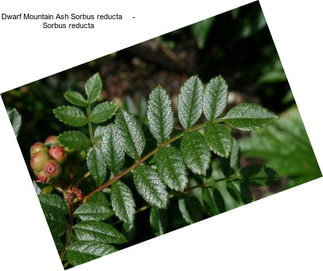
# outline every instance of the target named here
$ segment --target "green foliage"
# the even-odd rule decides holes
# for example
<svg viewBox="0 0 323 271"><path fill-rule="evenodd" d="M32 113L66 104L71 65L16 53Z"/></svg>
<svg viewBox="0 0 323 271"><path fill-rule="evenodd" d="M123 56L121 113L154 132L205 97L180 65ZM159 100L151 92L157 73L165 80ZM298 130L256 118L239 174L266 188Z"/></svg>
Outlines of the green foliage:
<svg viewBox="0 0 323 271"><path fill-rule="evenodd" d="M102 87L102 82L99 73L96 73L87 81L85 85L85 89L87 96L87 102L90 104L96 101L98 98L100 94Z"/></svg>
<svg viewBox="0 0 323 271"><path fill-rule="evenodd" d="M215 19L215 17L212 17L194 24L190 26L191 31L193 36L194 36L196 42L199 49L203 49L207 40L207 38L212 26Z"/></svg>
<svg viewBox="0 0 323 271"><path fill-rule="evenodd" d="M150 204L159 208L166 208L167 204L167 200L168 194L165 186L161 180L156 169L146 165L142 165L135 169L134 176L134 182L139 194Z"/></svg>
<svg viewBox="0 0 323 271"><path fill-rule="evenodd" d="M88 106L88 104L86 100L84 98L81 93L74 91L66 91L64 94L65 99L72 104L77 106L84 107Z"/></svg>
<svg viewBox="0 0 323 271"><path fill-rule="evenodd" d="M198 76L192 76L182 85L178 99L178 116L175 118L169 93L159 85L150 94L147 108L142 101L144 116L129 100L124 109L120 109L111 101L96 103L101 92L102 84L99 74L95 74L85 83L86 100L81 94L70 91L65 92L65 98L75 106L60 106L54 110L55 116L64 123L74 127L80 127L80 131L64 131L58 137L59 143L67 149L72 161L83 155L83 160L77 160L78 165L87 167L88 172L74 181L73 162L66 167L64 173L71 181L67 189L63 186L64 197L70 207L57 195L51 194L40 196L44 211L62 260L74 266L115 251L117 247L132 240L138 228L135 218L136 213L151 208L149 219L152 234L157 236L177 227L196 222L208 216L220 213L251 201L249 186L268 185L277 180L277 173L266 166L261 170L246 167L239 169L240 155L238 143L234 140L227 125L243 130L253 130L266 126L277 117L259 105L249 104L242 104L233 108L222 118L220 117L224 112L228 102L228 85L220 75L214 78L204 86ZM177 119L185 131L173 131ZM136 201L147 203L136 211ZM203 112L207 121L196 124L202 117ZM155 141L155 147L145 145ZM219 157L212 159L212 152ZM86 135L84 127L89 128ZM151 139L150 133L156 140ZM69 223L66 215L70 216ZM123 223L119 230L119 223Z"/></svg>
<svg viewBox="0 0 323 271"><path fill-rule="evenodd" d="M196 76L193 76L188 79L180 89L180 93L178 97L178 117L181 124L185 129L192 127L197 121L200 117L202 113L203 99L203 85L200 79Z"/></svg>
<svg viewBox="0 0 323 271"><path fill-rule="evenodd" d="M87 165L90 172L95 181L98 186L102 184L105 181L107 173L105 161L101 151L99 147L93 147L88 151L87 156Z"/></svg>
<svg viewBox="0 0 323 271"><path fill-rule="evenodd" d="M194 132L185 133L181 141L181 145L180 147L183 158L185 162L188 167L193 173L205 175L210 163L211 155L208 147L205 142L203 136L199 132L193 131Z"/></svg>
<svg viewBox="0 0 323 271"><path fill-rule="evenodd" d="M233 127L238 128L244 130L254 130L258 129L267 125L273 121L277 118L275 115L259 105L255 104L251 104L243 103L231 109L223 118L225 122Z"/></svg>
<svg viewBox="0 0 323 271"><path fill-rule="evenodd" d="M99 125L97 126L96 127L94 133L94 138L99 141L101 140L104 134L107 129L108 126Z"/></svg>
<svg viewBox="0 0 323 271"><path fill-rule="evenodd" d="M167 215L167 211L163 209L160 209L156 207L152 207L150 211L150 224L152 228L154 235L158 236L163 234L166 233L167 229L168 221Z"/></svg>
<svg viewBox="0 0 323 271"><path fill-rule="evenodd" d="M58 238L62 236L65 232L67 228L68 224L67 221L66 216L68 213L68 208L65 202L62 198L55 194L43 194L38 196L40 202L47 221L48 225L53 236L58 240Z"/></svg>
<svg viewBox="0 0 323 271"><path fill-rule="evenodd" d="M252 164L254 165L249 165L240 169L240 173L243 179L249 184L255 186L263 186L268 184L269 185L274 183L279 180L279 176L278 176L277 172L270 168L269 167L256 164Z"/></svg>
<svg viewBox="0 0 323 271"><path fill-rule="evenodd" d="M61 199L58 195L52 194L44 194L39 196L39 200L41 204L44 211L44 212L60 214L61 215L67 215L68 213L68 208L64 200Z"/></svg>
<svg viewBox="0 0 323 271"><path fill-rule="evenodd" d="M187 223L192 224L202 219L203 217L203 211L201 206L200 203L196 197L190 196L186 196L178 200L179 209L184 219Z"/></svg>
<svg viewBox="0 0 323 271"><path fill-rule="evenodd" d="M230 131L226 126L220 124L216 124L214 125L210 124L205 128L204 137L206 142L211 150L215 153L223 157L228 157L230 153L232 146L232 137Z"/></svg>
<svg viewBox="0 0 323 271"><path fill-rule="evenodd" d="M172 106L171 101L167 93L161 86L157 86L151 93L149 97L148 104L148 110L147 114L148 118L149 126L151 132L159 144L169 138L174 126L174 118L172 110Z"/></svg>
<svg viewBox="0 0 323 271"><path fill-rule="evenodd" d="M96 124L98 124L106 121L110 119L115 113L117 109L116 103L107 101L99 104L95 107L94 108L91 114L91 121Z"/></svg>
<svg viewBox="0 0 323 271"><path fill-rule="evenodd" d="M22 122L22 118L18 111L14 108L11 109L7 111L9 118L10 121L16 136L17 138L19 133L19 132Z"/></svg>
<svg viewBox="0 0 323 271"><path fill-rule="evenodd" d="M240 140L239 143L245 155L249 157L258 157L267 161L268 166L275 169L280 175L286 175L289 179L289 186L293 186L321 176L321 172L318 165L309 140L306 131L296 107L292 107L281 115L279 120L273 125L264 129L254 132L250 138L245 138Z"/></svg>
<svg viewBox="0 0 323 271"><path fill-rule="evenodd" d="M188 174L184 162L178 149L173 147L168 147L160 149L155 155L156 167L161 179L168 187L177 191L184 191L185 188L188 182Z"/></svg>
<svg viewBox="0 0 323 271"><path fill-rule="evenodd" d="M107 244L106 242L88 241L77 241L70 244L67 249L66 257L69 263L74 266L79 265L98 258L102 256L104 256L116 251L116 248L111 245Z"/></svg>
<svg viewBox="0 0 323 271"><path fill-rule="evenodd" d="M207 213L207 214L212 216L215 215L219 214L219 208L217 205L216 199L218 198L218 194L217 196L214 190L210 188L205 188L202 190L202 194L203 206Z"/></svg>
<svg viewBox="0 0 323 271"><path fill-rule="evenodd" d="M81 109L74 106L65 105L63 106L57 107L54 111L55 116L61 121L66 124L75 127L81 127L87 124L87 118L85 114Z"/></svg>
<svg viewBox="0 0 323 271"><path fill-rule="evenodd" d="M109 218L114 215L113 211L110 207L108 200L102 192L97 192L99 193L94 194L92 198L86 203L80 206L75 210L74 215L83 221L103 221Z"/></svg>
<svg viewBox="0 0 323 271"><path fill-rule="evenodd" d="M206 115L207 120L212 121L214 120L222 114L225 109L227 105L228 95L228 87L225 81L221 76L217 76L208 83L205 88L203 100L203 110L205 117Z"/></svg>
<svg viewBox="0 0 323 271"><path fill-rule="evenodd" d="M259 83L263 84L285 82L287 79L281 63L278 57L277 57L272 65L262 68L265 70L264 71L262 75L258 80Z"/></svg>
<svg viewBox="0 0 323 271"><path fill-rule="evenodd" d="M80 151L85 150L89 148L91 144L89 139L88 138L83 132L79 131L67 131L62 133L61 133L58 138L60 144L67 148L72 150L76 150Z"/></svg>
<svg viewBox="0 0 323 271"><path fill-rule="evenodd" d="M74 226L74 230L76 237L79 241L92 241L105 242L111 244L121 244L127 242L127 241L123 234L122 234L117 230L110 225L106 223L95 221L84 221L78 223Z"/></svg>
<svg viewBox="0 0 323 271"><path fill-rule="evenodd" d="M111 201L113 209L117 217L124 222L128 224L133 224L135 216L135 202L131 191L126 184L125 184L120 181L112 185L111 192Z"/></svg>
<svg viewBox="0 0 323 271"><path fill-rule="evenodd" d="M240 149L239 145L235 139L233 139L232 146L228 159L222 159L221 162L221 168L224 175L224 176L228 177L233 174L237 171L240 165Z"/></svg>
<svg viewBox="0 0 323 271"><path fill-rule="evenodd" d="M124 152L122 147L118 139L118 136L114 124L109 124L106 128L103 133L103 135L101 143L101 149L103 157L107 166L113 173L117 172L123 167L124 163Z"/></svg>
<svg viewBox="0 0 323 271"><path fill-rule="evenodd" d="M136 160L140 158L145 146L145 138L141 128L134 118L125 111L122 111L117 114L115 125L116 124L117 131L118 137L120 141L125 152L131 157Z"/></svg>

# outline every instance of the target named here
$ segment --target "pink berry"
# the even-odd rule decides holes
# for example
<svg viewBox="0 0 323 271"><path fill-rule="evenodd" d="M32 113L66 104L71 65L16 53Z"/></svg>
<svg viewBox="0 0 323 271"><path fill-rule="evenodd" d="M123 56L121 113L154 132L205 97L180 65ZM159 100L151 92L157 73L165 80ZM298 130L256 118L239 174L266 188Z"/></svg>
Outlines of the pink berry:
<svg viewBox="0 0 323 271"><path fill-rule="evenodd" d="M42 170L38 172L36 171L34 171L34 173L37 178L36 182L38 182L42 183L46 182L47 178L43 170Z"/></svg>
<svg viewBox="0 0 323 271"><path fill-rule="evenodd" d="M57 162L62 163L65 161L67 156L65 150L62 146L58 145L54 146L49 149L49 155L57 161Z"/></svg>
<svg viewBox="0 0 323 271"><path fill-rule="evenodd" d="M48 150L48 149L44 143L40 142L37 142L33 144L30 148L30 153L31 157L34 153L41 152L47 152Z"/></svg>
<svg viewBox="0 0 323 271"><path fill-rule="evenodd" d="M59 164L54 160L48 160L44 166L43 170L47 178L54 178L59 176L61 172L61 168Z"/></svg>
<svg viewBox="0 0 323 271"><path fill-rule="evenodd" d="M47 137L46 141L45 139L45 144L48 145L53 146L58 144L58 140L56 136L50 135L52 136Z"/></svg>
<svg viewBox="0 0 323 271"><path fill-rule="evenodd" d="M33 154L30 160L30 164L31 168L35 171L40 171L44 166L47 161L48 161L49 157L47 153L42 151L40 152L33 153Z"/></svg>

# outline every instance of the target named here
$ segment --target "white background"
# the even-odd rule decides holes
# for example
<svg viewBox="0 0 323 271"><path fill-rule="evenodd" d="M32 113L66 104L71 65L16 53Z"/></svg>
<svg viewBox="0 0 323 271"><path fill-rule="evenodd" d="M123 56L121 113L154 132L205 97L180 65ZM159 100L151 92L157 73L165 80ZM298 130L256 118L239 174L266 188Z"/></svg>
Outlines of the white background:
<svg viewBox="0 0 323 271"><path fill-rule="evenodd" d="M77 267L73 270L253 270L323 270L323 184L321 178L317 180L195 224ZM88 61L219 13L252 1L226 0L199 1L192 3L181 1L97 1L93 0L84 4L79 1L56 1L53 7L44 1L2 1L0 5L0 12L14 13L25 12L38 13L49 12L122 13L126 20L99 24L94 31L73 30L68 31L50 30L43 30L39 23L6 22L0 21L0 88L2 92ZM0 102L0 120L1 124L0 143L0 172L1 182L0 213L1 217L0 230L0 270L63 270L44 217L30 181L27 170L1 100ZM321 168L323 164L322 95L322 80L323 46L321 4L320 0L297 1L293 0L284 1L262 0L260 2L311 141Z"/></svg>

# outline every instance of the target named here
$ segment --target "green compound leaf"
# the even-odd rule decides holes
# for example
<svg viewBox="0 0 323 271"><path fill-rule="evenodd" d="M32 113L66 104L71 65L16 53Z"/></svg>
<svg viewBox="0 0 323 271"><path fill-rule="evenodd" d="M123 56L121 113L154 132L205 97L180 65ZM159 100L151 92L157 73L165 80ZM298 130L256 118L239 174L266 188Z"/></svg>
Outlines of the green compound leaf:
<svg viewBox="0 0 323 271"><path fill-rule="evenodd" d="M178 200L178 203L179 209L184 219L187 223L192 224L202 219L203 219L203 210L198 199L196 197L190 196L185 196L185 197Z"/></svg>
<svg viewBox="0 0 323 271"><path fill-rule="evenodd" d="M69 102L77 106L84 107L86 107L88 104L84 97L83 97L81 93L74 91L66 91L64 94L65 99Z"/></svg>
<svg viewBox="0 0 323 271"><path fill-rule="evenodd" d="M206 86L204 95L203 100L203 110L204 114L207 119L207 120L211 121L215 120L218 116L222 114L227 105L228 99L228 87L226 81L220 76L213 78Z"/></svg>
<svg viewBox="0 0 323 271"><path fill-rule="evenodd" d="M77 223L79 224L74 225L74 230L76 237L79 241L94 241L105 242L111 244L122 244L126 242L127 242L127 240L123 234L110 225L102 222L94 221L85 221L81 222Z"/></svg>
<svg viewBox="0 0 323 271"><path fill-rule="evenodd" d="M89 78L85 85L85 90L88 98L87 99L88 103L90 103L90 104L96 101L100 94L102 87L102 82L99 73L95 73L90 79Z"/></svg>
<svg viewBox="0 0 323 271"><path fill-rule="evenodd" d="M228 127L225 126L220 124L212 125L214 124L210 124L206 126L204 133L204 138L210 149L215 153L223 157L228 157L232 148L232 137Z"/></svg>
<svg viewBox="0 0 323 271"><path fill-rule="evenodd" d="M81 127L87 124L87 118L85 114L80 108L74 106L66 105L62 105L64 106L60 106L53 110L54 113L56 118L57 118L62 122L68 125L75 127Z"/></svg>
<svg viewBox="0 0 323 271"><path fill-rule="evenodd" d="M84 204L80 206L75 210L74 215L76 216L83 221L102 221L107 219L114 215L113 211L110 207L106 197L105 196L102 192L97 192L91 197L89 201Z"/></svg>
<svg viewBox="0 0 323 271"><path fill-rule="evenodd" d="M71 243L67 248L66 253L66 255L67 259L70 264L74 266L79 265L98 258L109 254L113 252L117 251L116 248L104 242L90 241L79 241Z"/></svg>
<svg viewBox="0 0 323 271"><path fill-rule="evenodd" d="M134 117L133 117L123 110L123 111L117 114L115 123L117 130L118 137L120 141L125 152L131 157L136 160L140 158L145 146L145 138L141 128L140 127Z"/></svg>
<svg viewBox="0 0 323 271"><path fill-rule="evenodd" d="M16 137L18 137L18 135L22 122L22 118L18 111L14 108L11 108L13 109L7 111L11 124L15 133Z"/></svg>
<svg viewBox="0 0 323 271"><path fill-rule="evenodd" d="M101 150L107 166L111 171L112 172L116 173L117 172L123 167L124 163L124 151L118 139L117 131L116 130L115 125L111 124L106 127L104 132L103 135L101 143Z"/></svg>
<svg viewBox="0 0 323 271"><path fill-rule="evenodd" d="M110 119L115 113L117 109L116 103L109 101L98 104L98 105L95 106L91 114L91 122L98 124L106 121Z"/></svg>
<svg viewBox="0 0 323 271"><path fill-rule="evenodd" d="M53 194L43 194L38 196L40 202L45 216L50 229L52 234L58 237L62 236L65 232L67 228L67 220L65 216L69 213L68 208L66 202L61 198L57 195Z"/></svg>
<svg viewBox="0 0 323 271"><path fill-rule="evenodd" d="M186 167L180 153L176 148L172 147L164 147L159 150L155 155L155 160L158 172L162 181L169 187L177 191L184 191L185 188L188 182L187 172Z"/></svg>
<svg viewBox="0 0 323 271"><path fill-rule="evenodd" d="M139 194L150 204L159 208L166 208L167 202L168 193L165 186L161 180L159 176L157 171L153 168L149 166L145 165L141 165L134 170L134 182Z"/></svg>
<svg viewBox="0 0 323 271"><path fill-rule="evenodd" d="M107 172L105 161L100 149L97 147L93 147L88 151L86 161L87 159L87 164L88 168L91 173L91 175L95 181L98 186L102 184L105 181Z"/></svg>
<svg viewBox="0 0 323 271"><path fill-rule="evenodd" d="M257 104L252 104L242 103L233 108L225 115L223 119L225 122L233 127L243 130L255 130L265 126L277 119L277 116L261 106Z"/></svg>
<svg viewBox="0 0 323 271"><path fill-rule="evenodd" d="M148 109L147 113L149 126L150 131L157 141L158 145L159 144L169 138L174 126L174 118L172 110L172 104L168 94L161 86L157 86L151 93L149 97L148 104Z"/></svg>
<svg viewBox="0 0 323 271"><path fill-rule="evenodd" d="M198 174L205 175L210 163L211 154L205 142L203 136L198 132L194 131L185 133L181 141L180 146L181 153L185 163L192 172Z"/></svg>
<svg viewBox="0 0 323 271"><path fill-rule="evenodd" d="M87 150L91 145L91 143L89 139L83 132L77 131L68 131L61 133L58 138L60 144L69 149L78 151Z"/></svg>
<svg viewBox="0 0 323 271"><path fill-rule="evenodd" d="M179 120L182 126L186 129L192 127L200 117L202 113L203 101L203 85L200 79L196 76L193 76L188 79L180 89L180 93L178 97L178 114Z"/></svg>
<svg viewBox="0 0 323 271"><path fill-rule="evenodd" d="M117 217L124 222L128 224L133 224L135 216L135 202L133 198L132 193L128 186L120 181L117 181L119 182L114 183L111 188L111 203L114 211Z"/></svg>
<svg viewBox="0 0 323 271"><path fill-rule="evenodd" d="M164 209L160 209L156 207L152 207L150 211L150 224L152 228L154 235L158 236L163 234L166 233L167 229L168 221L167 215L167 211Z"/></svg>

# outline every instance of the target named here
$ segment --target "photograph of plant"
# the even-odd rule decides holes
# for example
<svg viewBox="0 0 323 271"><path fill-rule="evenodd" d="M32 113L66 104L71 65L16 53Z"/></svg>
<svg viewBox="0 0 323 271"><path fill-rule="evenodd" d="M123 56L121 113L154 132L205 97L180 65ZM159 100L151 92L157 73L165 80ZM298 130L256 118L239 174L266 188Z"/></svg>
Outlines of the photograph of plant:
<svg viewBox="0 0 323 271"><path fill-rule="evenodd" d="M2 95L8 114L27 165L37 194L64 268L79 265L116 251L243 205L272 194L320 177L321 173L260 7L256 2L164 35L8 92Z"/></svg>

